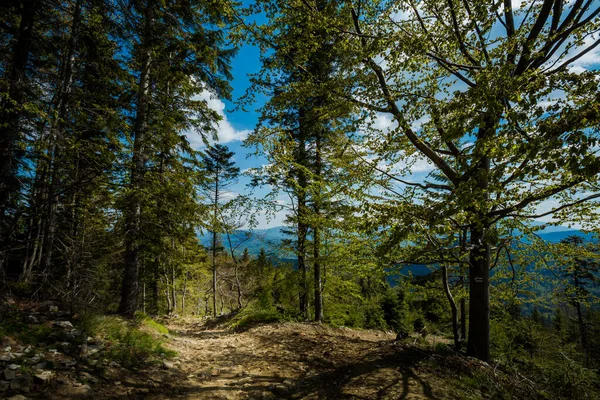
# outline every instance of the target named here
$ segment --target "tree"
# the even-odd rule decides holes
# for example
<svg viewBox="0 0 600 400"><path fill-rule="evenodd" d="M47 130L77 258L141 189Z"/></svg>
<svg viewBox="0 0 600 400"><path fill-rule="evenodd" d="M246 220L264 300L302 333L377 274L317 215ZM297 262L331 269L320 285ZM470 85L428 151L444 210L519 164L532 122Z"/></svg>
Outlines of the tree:
<svg viewBox="0 0 600 400"><path fill-rule="evenodd" d="M132 149L127 197L125 201L125 267L119 311L131 317L136 310L139 287L139 272L144 250L158 243L143 243L142 214L146 211L154 213L163 227L193 236L193 228L189 225L198 215L196 211L169 214L147 208L153 201L149 186L150 174L157 167L161 184L153 187L159 190L166 185L179 196L163 196L158 209L177 209L173 201L195 199L194 185L199 183L194 170L198 168L197 153L181 133L186 130L196 130L206 140L207 136L215 133L213 124L221 118L210 108L205 100L199 100L197 96L206 90L226 98L230 95L229 61L234 52L226 47L222 30L218 28L227 22L226 4L219 2L199 2L192 5L185 2L169 4L149 0L141 3L134 1L132 9L136 18L129 21L135 34L130 45L132 74L137 80L137 89L133 110L133 122L131 131ZM172 233L166 242L173 248L179 248ZM155 269L160 261L154 257ZM173 179L171 187L167 181Z"/></svg>
<svg viewBox="0 0 600 400"><path fill-rule="evenodd" d="M600 163L594 152L600 119L597 70L581 72L569 68L598 45L588 40L594 35L600 10L589 1L566 4L560 1L547 0L538 5L532 2L514 11L511 2L476 4L440 1L414 2L365 3L340 5L336 16L327 17L306 6L304 10L345 37L343 54L348 56L337 65L339 88L334 92L352 103L366 116L363 131L371 150L385 165L378 168L392 181L402 185L402 193L390 197L388 213L382 215L381 233L401 239L399 232L409 229L408 220L419 220L429 227L452 226L456 229L467 228L469 235L469 328L467 354L489 361L490 335L489 277L492 253L500 244L500 224L551 215L567 218L566 210L574 210L599 195L586 193L597 179ZM449 183L413 182L403 177L417 160L445 177ZM394 124L383 132L374 125L377 119L387 115ZM555 199L561 205L537 212L546 199ZM415 214L406 201L424 205L427 213Z"/></svg>
<svg viewBox="0 0 600 400"><path fill-rule="evenodd" d="M578 236L569 236L561 241L558 250L558 254L560 254L564 260L559 260L561 264L562 275L569 280L569 284L565 290L565 294L569 299L570 303L575 307L577 315L577 321L579 330L581 345L585 352L588 364L590 354L587 324L584 320L584 313L585 305L593 297L591 288L599 282L600 265L596 258L599 256L586 246L582 237Z"/></svg>
<svg viewBox="0 0 600 400"><path fill-rule="evenodd" d="M234 153L229 151L228 147L220 144L216 144L208 147L203 158L205 172L208 180L204 187L210 194L212 212L212 216L209 228L212 236L211 252L212 256L212 262L213 282L212 286L213 300L213 316L217 317L217 291L218 287L217 274L217 257L220 234L224 232L224 220L222 216L222 202L226 189L232 184L237 181L240 171L233 160Z"/></svg>
<svg viewBox="0 0 600 400"><path fill-rule="evenodd" d="M260 5L269 19L269 26L255 27L260 33L255 43L262 48L262 69L253 79L255 92L263 92L271 98L261 109L261 120L255 131L245 142L247 146L256 146L258 152L269 159L271 166L263 171L255 171L255 183L266 184L274 188L274 197L285 192L289 198L291 210L286 221L293 228L288 232L295 237L292 241L300 275L299 284L299 309L304 318L308 319L310 298L308 274L309 268L313 267L314 319L320 322L323 318L323 287L325 260L322 256L323 238L327 236L327 229L334 225L335 207L331 206L334 196L342 197L342 186L347 186L349 182L343 178L336 159L346 159L339 149L346 142L340 139L348 132L348 106L330 95L335 89L335 82L331 79L338 57L337 37L313 15L293 6L293 2L265 2ZM315 14L331 14L336 7L335 1L314 1L307 4Z"/></svg>

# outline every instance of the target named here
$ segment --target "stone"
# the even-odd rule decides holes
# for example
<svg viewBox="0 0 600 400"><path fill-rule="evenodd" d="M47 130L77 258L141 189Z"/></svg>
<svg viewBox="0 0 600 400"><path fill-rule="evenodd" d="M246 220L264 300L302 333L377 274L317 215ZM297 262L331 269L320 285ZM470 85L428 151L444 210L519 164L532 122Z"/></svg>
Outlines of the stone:
<svg viewBox="0 0 600 400"><path fill-rule="evenodd" d="M64 329L73 329L73 326L71 322L69 321L53 321L53 325Z"/></svg>
<svg viewBox="0 0 600 400"><path fill-rule="evenodd" d="M31 381L32 381L30 376L28 375L22 375L17 377L10 382L10 389L15 390L17 390L28 393L30 391Z"/></svg>
<svg viewBox="0 0 600 400"><path fill-rule="evenodd" d="M46 362L42 362L37 364L34 366L35 369L42 370L46 369L48 365Z"/></svg>
<svg viewBox="0 0 600 400"><path fill-rule="evenodd" d="M34 383L39 384L45 384L49 382L52 378L54 374L50 371L43 371L34 375Z"/></svg>
<svg viewBox="0 0 600 400"><path fill-rule="evenodd" d="M163 362L163 367L166 369L170 369L174 368L174 363L166 360L165 360Z"/></svg>
<svg viewBox="0 0 600 400"><path fill-rule="evenodd" d="M0 361L3 362L9 362L13 360L15 358L13 354L12 353L8 353L6 354L0 355Z"/></svg>
<svg viewBox="0 0 600 400"><path fill-rule="evenodd" d="M48 349L48 352L52 354L58 354L58 350L56 349Z"/></svg>
<svg viewBox="0 0 600 400"><path fill-rule="evenodd" d="M102 350L105 347L101 345L89 345L87 349L87 350L86 354L91 355L95 354Z"/></svg>
<svg viewBox="0 0 600 400"><path fill-rule="evenodd" d="M20 368L20 366L16 364L11 364L7 366L7 369L14 371Z"/></svg>
<svg viewBox="0 0 600 400"><path fill-rule="evenodd" d="M39 323L39 319L36 317L32 315L30 315L26 318L29 323L33 324L37 324Z"/></svg>
<svg viewBox="0 0 600 400"><path fill-rule="evenodd" d="M55 312L54 313L58 312L59 308L58 310L58 306L52 305L51 305L48 310L51 312Z"/></svg>
<svg viewBox="0 0 600 400"><path fill-rule="evenodd" d="M4 380L9 381L15 379L16 375L15 371L7 369L5 369L2 374Z"/></svg>
<svg viewBox="0 0 600 400"><path fill-rule="evenodd" d="M10 386L10 382L6 381L0 381L0 392L3 392L9 390Z"/></svg>
<svg viewBox="0 0 600 400"><path fill-rule="evenodd" d="M92 390L91 386L87 385L82 385L74 389L72 392L75 396L82 396L89 395Z"/></svg>
<svg viewBox="0 0 600 400"><path fill-rule="evenodd" d="M284 396L288 395L290 391L288 387L282 384L279 384L269 387L269 390L273 393L277 395Z"/></svg>
<svg viewBox="0 0 600 400"><path fill-rule="evenodd" d="M28 400L28 398L22 395L16 395L14 396L13 396L7 399L8 400Z"/></svg>

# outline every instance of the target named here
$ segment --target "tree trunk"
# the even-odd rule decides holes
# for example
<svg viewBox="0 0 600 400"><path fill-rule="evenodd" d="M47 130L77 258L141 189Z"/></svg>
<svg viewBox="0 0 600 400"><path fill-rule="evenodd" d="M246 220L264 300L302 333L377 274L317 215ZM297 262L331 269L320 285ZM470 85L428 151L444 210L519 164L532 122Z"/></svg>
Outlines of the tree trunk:
<svg viewBox="0 0 600 400"><path fill-rule="evenodd" d="M213 205L214 209L214 216L212 238L212 265L213 279L212 283L213 299L213 316L216 317L217 315L217 267L216 263L217 247L217 231L216 227L217 223L218 206L219 194L219 185L218 172L214 175L216 176L215 183L214 201Z"/></svg>
<svg viewBox="0 0 600 400"><path fill-rule="evenodd" d="M445 292L448 300L451 307L452 321L452 328L454 340L455 348L456 350L460 350L462 343L462 338L461 333L459 329L458 316L458 309L455 301L450 289L448 278L448 270L446 265L442 265L442 280Z"/></svg>
<svg viewBox="0 0 600 400"><path fill-rule="evenodd" d="M484 361L489 361L490 335L490 310L489 287L490 257L490 245L486 243L485 236L485 231L478 225L471 227L471 246L474 248L470 251L469 298L469 331L467 347L467 355L477 358Z"/></svg>
<svg viewBox="0 0 600 400"><path fill-rule="evenodd" d="M50 160L51 176L48 188L47 198L46 231L43 244L41 268L45 271L49 269L51 265L57 226L57 214L59 198L57 191L60 185L59 171L61 167L61 163L62 153L61 149L68 117L69 107L69 96L72 90L72 85L75 62L75 53L81 17L82 0L76 0L71 29L71 34L69 38L65 65L58 91L57 100L57 115L52 127L51 141Z"/></svg>
<svg viewBox="0 0 600 400"><path fill-rule="evenodd" d="M141 200L145 162L145 135L147 127L147 119L149 100L150 76L152 57L154 17L154 11L152 1L146 5L145 16L145 29L143 43L141 51L141 71L137 98L136 115L133 129L134 139L131 173L131 195L128 200L129 204L126 211L125 260L125 270L122 283L121 300L118 312L127 317L133 317L137 307L137 300L139 289L139 268Z"/></svg>
<svg viewBox="0 0 600 400"><path fill-rule="evenodd" d="M297 157L296 162L298 164L297 169L298 188L296 193L298 218L297 225L297 250L298 268L301 274L301 278L299 290L300 312L304 319L308 319L308 286L306 256L306 240L308 227L306 221L307 208L306 201L306 195L307 179L305 169L307 166L306 134L305 110L299 109L299 124Z"/></svg>

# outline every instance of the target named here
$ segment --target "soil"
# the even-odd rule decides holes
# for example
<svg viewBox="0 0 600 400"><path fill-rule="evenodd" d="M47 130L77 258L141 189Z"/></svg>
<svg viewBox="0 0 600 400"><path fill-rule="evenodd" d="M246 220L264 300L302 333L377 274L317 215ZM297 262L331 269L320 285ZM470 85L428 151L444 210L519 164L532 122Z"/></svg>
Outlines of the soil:
<svg viewBox="0 0 600 400"><path fill-rule="evenodd" d="M426 368L419 368L419 363L432 355L408 345L397 344L394 334L374 331L362 331L345 328L334 328L319 324L287 323L258 326L243 332L237 332L217 327L211 328L195 323L180 323L168 326L172 333L169 346L180 354L175 359L165 362L164 369L142 370L123 379L113 376L117 385L100 385L94 389L94 398L203 399L398 399L456 398L450 393L436 393ZM56 395L64 396L69 394L63 392Z"/></svg>

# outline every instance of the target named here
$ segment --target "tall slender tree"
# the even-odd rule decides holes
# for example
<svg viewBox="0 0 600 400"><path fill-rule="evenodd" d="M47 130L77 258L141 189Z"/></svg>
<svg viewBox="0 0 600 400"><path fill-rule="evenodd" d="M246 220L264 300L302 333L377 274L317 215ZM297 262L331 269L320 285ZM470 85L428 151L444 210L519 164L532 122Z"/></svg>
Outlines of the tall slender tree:
<svg viewBox="0 0 600 400"><path fill-rule="evenodd" d="M213 316L217 317L217 302L218 280L217 262L218 246L220 243L220 234L225 233L224 228L225 221L222 215L222 204L227 188L237 181L240 171L233 160L234 153L229 151L228 147L220 144L216 144L207 148L205 156L203 154L204 170L208 179L205 188L210 194L212 214L209 228L212 238L211 242L212 268L212 274Z"/></svg>

